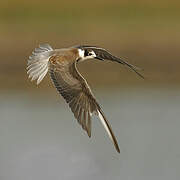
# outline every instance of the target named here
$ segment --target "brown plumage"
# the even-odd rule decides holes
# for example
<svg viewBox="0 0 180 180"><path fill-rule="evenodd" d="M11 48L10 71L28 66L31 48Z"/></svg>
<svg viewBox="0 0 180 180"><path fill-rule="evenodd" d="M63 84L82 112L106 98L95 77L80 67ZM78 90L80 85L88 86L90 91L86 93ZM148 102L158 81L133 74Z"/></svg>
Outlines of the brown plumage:
<svg viewBox="0 0 180 180"><path fill-rule="evenodd" d="M87 133L90 138L91 136L91 114L95 113L96 114L97 114L97 110L99 110L104 118L112 136L113 141L116 148L119 153L120 151L118 145L118 144L110 126L101 109L99 105L96 101L94 96L91 91L86 81L77 70L76 65L78 57L74 55L74 58L71 58L72 61L69 60L69 55L61 57L63 56L54 55L56 56L52 56L49 60L50 64L49 67L50 75L56 88L58 91L64 98L69 105L69 106L74 114L74 115L78 122ZM71 51L67 52L71 54Z"/></svg>
<svg viewBox="0 0 180 180"><path fill-rule="evenodd" d="M91 118L93 114L97 115L101 121L110 138L113 142L117 152L121 152L120 151L118 144L110 125L103 112L100 106L97 102L89 86L86 81L78 71L76 67L77 62L82 61L86 59L94 58L102 60L107 59L121 63L126 65L136 72L136 73L142 77L136 70L136 67L125 62L112 55L104 49L95 47L87 46L80 46L63 49L57 49L53 50L48 44L40 45L40 47L35 49L31 56L29 57L27 70L28 70L29 77L33 80L37 79L37 84L39 84L49 70L50 75L53 82L57 90L63 97L68 104L70 108L78 122L87 133L90 138L91 136Z"/></svg>

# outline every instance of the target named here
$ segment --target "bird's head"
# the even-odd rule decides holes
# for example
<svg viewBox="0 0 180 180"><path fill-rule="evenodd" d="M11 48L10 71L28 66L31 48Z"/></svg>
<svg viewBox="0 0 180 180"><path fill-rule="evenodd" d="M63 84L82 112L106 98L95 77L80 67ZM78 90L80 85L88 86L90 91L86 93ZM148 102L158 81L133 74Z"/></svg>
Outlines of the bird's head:
<svg viewBox="0 0 180 180"><path fill-rule="evenodd" d="M84 48L78 48L79 55L82 60L93 59L93 58L101 60L103 60L103 59L97 56L97 55L93 50Z"/></svg>

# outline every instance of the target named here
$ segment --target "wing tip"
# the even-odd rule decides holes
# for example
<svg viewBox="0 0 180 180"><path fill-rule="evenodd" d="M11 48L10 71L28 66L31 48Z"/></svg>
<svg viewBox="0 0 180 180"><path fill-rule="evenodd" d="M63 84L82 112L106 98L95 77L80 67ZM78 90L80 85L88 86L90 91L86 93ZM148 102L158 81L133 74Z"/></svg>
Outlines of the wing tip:
<svg viewBox="0 0 180 180"><path fill-rule="evenodd" d="M118 153L120 153L120 149L118 145L118 143L116 149Z"/></svg>
<svg viewBox="0 0 180 180"><path fill-rule="evenodd" d="M114 134L108 122L103 113L101 109L100 108L97 110L97 114L101 121L104 127L113 143L117 152L120 153L120 149L118 143Z"/></svg>
<svg viewBox="0 0 180 180"><path fill-rule="evenodd" d="M144 71L144 69L138 67L128 63L124 61L124 64L134 71L137 75L143 79L145 79L145 77L139 72L137 71Z"/></svg>
<svg viewBox="0 0 180 180"><path fill-rule="evenodd" d="M87 130L88 137L91 138L91 132L88 132Z"/></svg>

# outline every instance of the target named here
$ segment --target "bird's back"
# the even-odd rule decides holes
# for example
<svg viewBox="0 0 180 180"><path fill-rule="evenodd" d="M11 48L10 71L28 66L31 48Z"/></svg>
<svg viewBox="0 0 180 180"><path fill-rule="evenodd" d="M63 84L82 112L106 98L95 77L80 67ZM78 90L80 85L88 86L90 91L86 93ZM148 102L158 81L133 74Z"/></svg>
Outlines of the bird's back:
<svg viewBox="0 0 180 180"><path fill-rule="evenodd" d="M52 56L54 56L58 57L59 60L57 61L61 62L66 61L68 63L76 61L79 57L78 49L76 48L64 48L62 49L55 49L53 52Z"/></svg>

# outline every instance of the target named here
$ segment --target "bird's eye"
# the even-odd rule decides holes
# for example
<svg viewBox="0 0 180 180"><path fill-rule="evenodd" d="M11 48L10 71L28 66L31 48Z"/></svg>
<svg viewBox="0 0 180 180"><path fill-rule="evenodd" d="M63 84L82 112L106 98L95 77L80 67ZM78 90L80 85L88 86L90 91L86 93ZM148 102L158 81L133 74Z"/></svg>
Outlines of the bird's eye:
<svg viewBox="0 0 180 180"><path fill-rule="evenodd" d="M85 58L86 56L90 56L94 54L90 51L86 50L85 49L84 54Z"/></svg>

